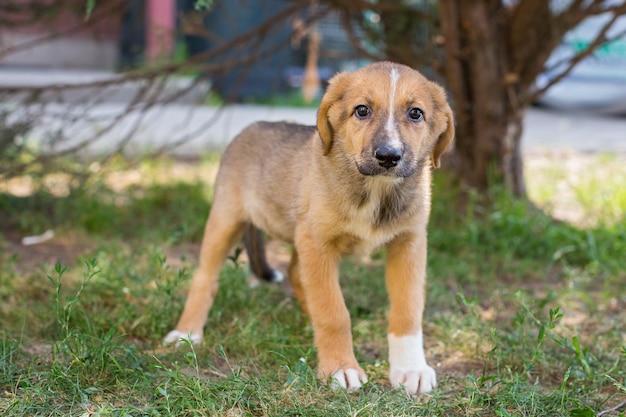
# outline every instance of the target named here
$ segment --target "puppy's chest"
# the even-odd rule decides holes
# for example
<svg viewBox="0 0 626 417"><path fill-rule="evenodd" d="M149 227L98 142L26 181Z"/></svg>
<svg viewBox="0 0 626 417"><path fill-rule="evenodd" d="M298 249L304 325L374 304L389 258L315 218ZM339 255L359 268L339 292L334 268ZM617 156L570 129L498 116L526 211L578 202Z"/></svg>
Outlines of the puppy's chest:
<svg viewBox="0 0 626 417"><path fill-rule="evenodd" d="M352 203L344 206L344 221L341 228L342 234L338 236L336 242L343 253L366 254L387 243L399 233L404 230L412 224L412 219L416 211L416 203L412 197L401 193L383 192L374 189L375 193L368 195L363 195L361 201L357 202L353 199Z"/></svg>

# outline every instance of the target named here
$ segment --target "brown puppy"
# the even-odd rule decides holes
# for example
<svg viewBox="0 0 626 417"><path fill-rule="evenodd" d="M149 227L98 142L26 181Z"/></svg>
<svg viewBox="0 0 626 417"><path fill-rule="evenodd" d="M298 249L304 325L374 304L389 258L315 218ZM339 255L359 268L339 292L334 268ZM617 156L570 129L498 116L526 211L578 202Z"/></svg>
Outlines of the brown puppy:
<svg viewBox="0 0 626 417"><path fill-rule="evenodd" d="M430 208L431 166L438 167L440 157L451 144L454 134L453 117L443 89L409 67L382 61L350 73L341 73L332 78L319 108L317 128L285 123L255 123L239 134L224 152L216 183L214 203L206 226L198 269L194 276L183 313L176 327L164 340L170 344L186 337L196 343L202 339L203 327L217 291L219 270L228 253L240 238L246 226L249 242L261 242L256 227L275 237L295 244L288 275L300 304L312 320L320 377L331 377L342 387L355 390L368 380L353 353L350 318L339 285L338 265L343 255L368 253L382 246L387 248L386 280L390 301L388 336L391 384L395 387L404 386L409 393L428 392L436 385L435 371L425 361L422 336L426 264L427 226ZM267 279L272 275L262 256L251 255L261 266Z"/></svg>

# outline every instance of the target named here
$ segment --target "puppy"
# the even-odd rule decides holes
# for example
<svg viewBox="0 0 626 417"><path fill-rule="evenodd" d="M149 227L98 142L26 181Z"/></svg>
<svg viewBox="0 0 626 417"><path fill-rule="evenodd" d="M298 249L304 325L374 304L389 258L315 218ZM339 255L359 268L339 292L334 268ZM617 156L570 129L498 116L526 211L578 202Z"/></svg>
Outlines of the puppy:
<svg viewBox="0 0 626 417"><path fill-rule="evenodd" d="M194 276L184 310L176 328L166 336L165 343L177 343L182 337L196 343L201 341L205 322L218 288L218 274L226 256L245 230L253 272L269 280L280 279L280 274L270 268L264 259L261 229L276 238L293 244L293 252L288 271L288 277L300 304L312 322L320 377L331 378L341 387L356 391L368 378L354 356L350 319L339 284L338 268L341 257L352 254L366 254L384 245L387 254L385 278L390 300L388 333L390 381L393 387L404 386L410 394L427 392L437 385L435 372L426 362L423 348L422 319L425 297L427 234L431 195L431 168L439 166L441 156L452 143L454 132L453 116L443 89L409 67L381 61L352 72L339 73L331 79L317 114L317 128L287 123L255 123L240 133L224 152L215 186L214 201L207 223L201 249L199 267Z"/></svg>

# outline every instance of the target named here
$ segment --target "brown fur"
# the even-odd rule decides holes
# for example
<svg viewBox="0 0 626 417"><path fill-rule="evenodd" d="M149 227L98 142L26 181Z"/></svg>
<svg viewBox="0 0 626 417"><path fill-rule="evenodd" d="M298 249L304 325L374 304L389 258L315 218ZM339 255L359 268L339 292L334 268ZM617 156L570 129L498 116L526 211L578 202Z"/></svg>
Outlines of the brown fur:
<svg viewBox="0 0 626 417"><path fill-rule="evenodd" d="M443 89L408 67L386 62L371 65L351 73L340 73L332 79L319 108L316 128L286 123L255 123L239 134L224 153L216 183L214 204L207 223L200 256L200 265L194 276L186 305L176 328L179 333L201 335L207 315L217 291L219 270L230 249L239 240L246 225L250 223L277 238L295 244L289 271L289 278L301 305L312 321L319 362L319 374L327 377L342 369L356 369L361 380L366 379L353 354L350 318L339 285L338 264L343 255L368 253L381 246L387 246L386 282L390 298L389 333L396 336L411 335L421 331L424 294L427 238L426 231L430 208L430 178L432 166L438 167L441 156L451 144L454 134L453 117ZM393 97L394 121L403 150L402 160L393 168L382 167L374 156L375 148L389 143L388 124L390 93ZM369 106L373 113L365 121L355 116L355 107L362 104ZM424 121L418 122L408 119L407 112L412 106L424 110ZM398 75L397 88L392 94L390 74L393 68Z"/></svg>

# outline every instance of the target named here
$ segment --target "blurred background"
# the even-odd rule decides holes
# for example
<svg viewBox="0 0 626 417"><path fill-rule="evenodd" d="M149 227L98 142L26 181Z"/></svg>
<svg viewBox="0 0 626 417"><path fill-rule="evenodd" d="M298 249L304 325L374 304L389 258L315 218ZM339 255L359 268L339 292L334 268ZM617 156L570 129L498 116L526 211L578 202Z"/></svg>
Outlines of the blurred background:
<svg viewBox="0 0 626 417"><path fill-rule="evenodd" d="M338 71L355 69L375 60L389 59L415 67L447 88L457 117L456 156L451 163L474 188L486 189L487 165L495 164L503 182L516 194L524 195L521 154L526 148L549 147L618 152L626 151L626 7L623 1L483 1L466 4L449 0L358 1L326 0L142 0L120 1L74 0L6 0L0 6L0 136L1 176L22 174L36 160L52 161L54 156L78 153L102 158L112 154L147 155L169 153L187 157L222 149L239 130L255 120L292 120L313 125L316 106L329 78Z"/></svg>

